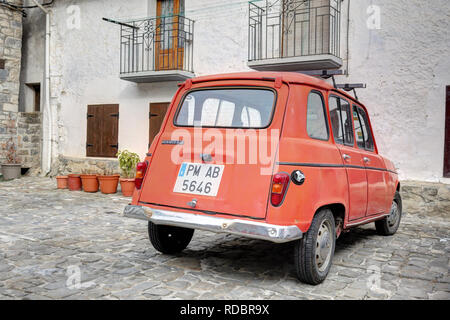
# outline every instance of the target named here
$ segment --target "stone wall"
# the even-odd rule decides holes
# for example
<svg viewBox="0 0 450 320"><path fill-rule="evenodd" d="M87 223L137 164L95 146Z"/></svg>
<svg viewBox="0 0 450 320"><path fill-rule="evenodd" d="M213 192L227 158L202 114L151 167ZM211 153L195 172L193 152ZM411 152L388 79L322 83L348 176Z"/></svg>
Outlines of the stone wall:
<svg viewBox="0 0 450 320"><path fill-rule="evenodd" d="M4 64L4 68L0 68L0 110L11 111L18 111L19 89L19 82L21 63L22 33L22 14L18 12L0 5L0 61L0 65ZM10 0L9 3L18 4L22 4L22 0Z"/></svg>
<svg viewBox="0 0 450 320"><path fill-rule="evenodd" d="M22 158L22 166L25 167L30 168L30 174L34 175L40 173L41 127L41 113L37 112L22 112L18 113L17 122L18 155Z"/></svg>
<svg viewBox="0 0 450 320"><path fill-rule="evenodd" d="M51 171L50 176L63 175L72 174L70 173L79 174L116 174L120 173L120 171L117 159L93 158L79 158L73 157L59 156L54 166Z"/></svg>
<svg viewBox="0 0 450 320"><path fill-rule="evenodd" d="M23 168L30 168L30 173L34 175L40 172L41 120L41 114L37 112L27 113L21 113L4 111L0 111L0 163L4 162L6 157L5 155L4 144L12 137L17 149L17 160L21 163Z"/></svg>
<svg viewBox="0 0 450 320"><path fill-rule="evenodd" d="M415 181L403 181L401 184L401 191L403 207L403 212L407 214L412 214L424 217L429 216L439 216L443 218L450 218L450 185L446 184L421 182Z"/></svg>
<svg viewBox="0 0 450 320"><path fill-rule="evenodd" d="M17 134L17 112L10 112L0 111L0 164L5 162L6 157L5 144L12 138L17 148L18 143ZM21 161L19 155L17 161Z"/></svg>

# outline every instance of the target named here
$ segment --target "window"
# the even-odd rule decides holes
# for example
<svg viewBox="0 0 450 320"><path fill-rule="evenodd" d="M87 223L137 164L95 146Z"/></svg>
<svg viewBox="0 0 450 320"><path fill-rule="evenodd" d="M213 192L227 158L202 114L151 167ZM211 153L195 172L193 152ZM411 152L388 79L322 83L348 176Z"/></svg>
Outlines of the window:
<svg viewBox="0 0 450 320"><path fill-rule="evenodd" d="M344 144L348 145L353 146L354 142L353 133L353 129L351 119L351 114L350 107L349 103L345 100L341 98L335 96L331 96L329 101L329 105L331 121L334 139L339 144Z"/></svg>
<svg viewBox="0 0 450 320"><path fill-rule="evenodd" d="M307 132L310 137L315 139L324 140L328 140L328 129L326 117L325 110L324 102L322 96L319 92L313 91L308 95L307 112Z"/></svg>
<svg viewBox="0 0 450 320"><path fill-rule="evenodd" d="M231 89L212 89L191 91L185 98L176 117L175 125L182 126L197 126L227 128L263 128L268 126L271 122L275 100L275 94L272 90L264 89L244 89L235 88Z"/></svg>
<svg viewBox="0 0 450 320"><path fill-rule="evenodd" d="M115 157L118 150L118 129L119 105L89 105L87 115L87 132L86 155L89 157Z"/></svg>
<svg viewBox="0 0 450 320"><path fill-rule="evenodd" d="M357 144L359 148L368 150L373 151L374 149L373 137L370 128L366 112L360 107L353 105L353 116L355 128L356 138Z"/></svg>
<svg viewBox="0 0 450 320"><path fill-rule="evenodd" d="M33 106L32 110L36 112L40 112L40 101L41 99L40 94L41 92L40 83L35 83L37 84L26 84L28 88L30 88L33 95Z"/></svg>

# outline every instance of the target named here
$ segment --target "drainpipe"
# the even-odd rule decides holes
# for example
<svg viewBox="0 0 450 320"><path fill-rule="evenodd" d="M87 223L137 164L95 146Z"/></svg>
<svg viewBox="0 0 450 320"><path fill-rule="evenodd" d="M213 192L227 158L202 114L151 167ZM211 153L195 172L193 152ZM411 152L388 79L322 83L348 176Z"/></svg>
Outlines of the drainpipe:
<svg viewBox="0 0 450 320"><path fill-rule="evenodd" d="M42 153L41 164L42 174L46 175L50 172L52 161L52 147L53 125L52 114L50 104L50 11L45 8L36 0L30 0L45 13L46 19L45 42L45 55L44 78L44 102L43 127L43 136Z"/></svg>

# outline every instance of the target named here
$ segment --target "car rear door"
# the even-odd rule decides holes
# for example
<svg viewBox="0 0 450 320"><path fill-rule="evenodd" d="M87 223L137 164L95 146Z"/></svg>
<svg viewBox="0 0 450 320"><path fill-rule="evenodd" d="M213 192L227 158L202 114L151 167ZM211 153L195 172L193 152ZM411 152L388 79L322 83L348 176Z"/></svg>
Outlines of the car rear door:
<svg viewBox="0 0 450 320"><path fill-rule="evenodd" d="M353 104L353 114L355 126L356 140L363 158L363 161L366 171L368 187L368 202L366 215L369 216L389 212L392 199L388 199L387 184L387 177L388 173L385 169L385 165L382 157L378 155L375 149L375 145L372 131L367 113L362 107Z"/></svg>
<svg viewBox="0 0 450 320"><path fill-rule="evenodd" d="M329 99L329 104L330 116L334 138L336 145L340 151L347 174L349 192L349 220L356 220L365 217L367 208L368 190L366 171L363 162L363 157L359 149L355 147L352 120L352 114L349 102L341 96L332 94Z"/></svg>
<svg viewBox="0 0 450 320"><path fill-rule="evenodd" d="M242 81L242 86L227 86L226 81L222 81L223 86L193 87L190 91L179 93L184 96L178 100L177 107L172 107L166 124L152 157L139 199L140 203L183 209L211 214L221 214L265 219L272 172L281 131L282 122L289 89L286 83L275 89L273 82L259 81L260 87ZM270 105L270 118L266 119L265 112L257 108Z"/></svg>

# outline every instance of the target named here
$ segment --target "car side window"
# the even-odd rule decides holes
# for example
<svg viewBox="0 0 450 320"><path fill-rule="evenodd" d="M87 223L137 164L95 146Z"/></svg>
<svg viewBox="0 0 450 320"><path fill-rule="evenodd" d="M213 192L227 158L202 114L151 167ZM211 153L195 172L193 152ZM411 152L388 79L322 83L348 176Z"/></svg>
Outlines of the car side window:
<svg viewBox="0 0 450 320"><path fill-rule="evenodd" d="M345 144L352 146L354 145L354 138L352 121L351 108L349 103L345 100L341 99L341 110L344 133Z"/></svg>
<svg viewBox="0 0 450 320"><path fill-rule="evenodd" d="M353 146L354 142L353 133L353 129L351 119L350 105L346 100L339 98L335 96L331 96L329 101L329 105L331 121L333 133L336 143L340 144L344 144L348 145Z"/></svg>
<svg viewBox="0 0 450 320"><path fill-rule="evenodd" d="M353 108L353 116L357 143L359 148L368 150L373 151L374 149L373 137L369 124L366 112L361 108L354 105Z"/></svg>
<svg viewBox="0 0 450 320"><path fill-rule="evenodd" d="M322 96L319 92L315 91L311 91L308 97L307 110L307 132L310 137L315 139L324 140L329 140L327 120L326 116L324 101Z"/></svg>

